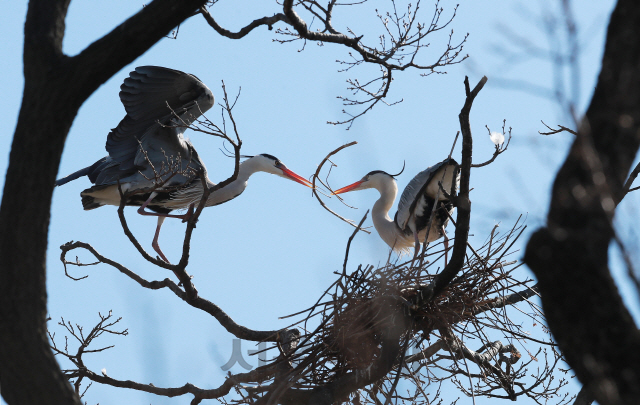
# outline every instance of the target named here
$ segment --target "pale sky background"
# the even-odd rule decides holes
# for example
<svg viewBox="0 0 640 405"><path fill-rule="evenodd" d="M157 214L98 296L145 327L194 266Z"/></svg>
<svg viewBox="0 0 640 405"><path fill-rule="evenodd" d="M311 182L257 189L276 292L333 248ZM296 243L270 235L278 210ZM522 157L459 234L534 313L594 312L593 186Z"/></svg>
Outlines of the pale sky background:
<svg viewBox="0 0 640 405"><path fill-rule="evenodd" d="M394 107L378 106L351 127L326 125L326 121L344 119L338 95L348 95L345 80L353 76L365 80L376 67L363 67L351 73L340 73L336 59L348 59L348 49L330 43L320 48L313 43L282 44L274 43L275 33L262 26L240 41L220 37L198 15L181 25L177 40L164 39L98 89L80 109L67 139L58 178L103 158L106 135L125 115L118 97L120 83L138 65L160 65L194 74L212 89L217 101L221 101L221 79L233 95L242 86L242 93L234 112L246 154L271 153L304 178L311 175L327 152L355 139L359 144L338 154L330 181L335 188L354 182L371 170L400 171L405 160L407 170L397 179L400 191L420 171L446 157L459 126L458 115L464 101L464 75L469 75L473 87L484 73L490 80L476 99L471 113L475 163L488 159L494 149L484 125L496 132L505 118L514 131L511 146L493 165L472 171L472 243L481 243L498 221L505 232L522 213L529 227L518 245L519 250L545 218L553 175L565 157L571 134L541 137L542 121L572 126L552 100L515 89L497 86L499 77L549 86L553 77L550 62L537 58L518 58L496 51L496 45L507 46L507 37L516 33L547 49L548 42L542 31L541 11L553 13L558 4L550 0L527 2L498 0L462 2L452 26L457 40L470 33L465 49L470 60L446 69L448 74L422 78L416 70L397 73L387 101L405 100ZM208 315L183 303L168 290L148 291L107 265L71 269L73 276L90 275L79 283L65 277L58 247L70 240L83 241L151 281L173 275L144 262L120 228L115 206L84 212L78 194L91 185L85 177L55 190L50 227L47 279L51 328L61 339L65 332L55 324L61 317L90 329L109 310L122 319L118 326L129 329L129 337L102 336L96 346L117 345L108 351L84 357L87 364L96 373L105 368L110 377L175 388L189 382L201 388L217 388L226 375L220 368L231 356L233 337ZM221 306L236 322L253 329L277 329L289 324L280 317L309 307L334 279L332 272L341 269L346 243L353 229L324 210L304 187L261 172L252 177L245 192L234 201L204 210L193 236L189 271L201 296ZM22 95L22 37L26 3L6 2L0 28L3 59L0 106L9 125L0 138L0 169L4 174ZM64 51L72 56L137 11L142 3L121 0L105 2L73 1L68 12ZM579 113L587 106L599 70L606 25L614 1L582 1L574 5L582 45ZM222 26L235 31L252 20L279 11L271 1L226 1L218 2L211 11ZM171 399L93 383L84 399L90 404L183 404L191 400L191 395ZM336 12L333 22L340 30L347 26L374 39L382 28L372 9L388 10L389 2L376 0L370 4ZM219 182L231 175L234 163L219 152L220 140L199 133L187 132L206 164L212 181ZM388 246L374 233L357 235L350 252L350 268L386 261ZM619 207L617 226L632 250L638 244L634 229L638 196L630 195ZM167 219L159 241L169 259L176 262L181 251L184 223ZM332 199L330 207L357 221L378 197L375 191L346 194L346 201L360 210L353 211ZM150 253L156 218L140 216L130 207L126 217L139 240ZM638 298L628 286L622 266L616 265L617 279L638 320ZM434 60L449 32L431 38L431 48L422 54L424 64ZM433 3L423 2L421 20L430 22ZM444 14L449 16L456 3L443 0ZM219 123L220 111L216 106L206 115ZM444 400L454 401L458 392L449 392ZM478 397L476 405L496 402ZM251 365L257 365L257 357L244 357ZM252 343L243 342L243 351L255 348ZM91 261L91 255L80 253L80 260ZM575 383L568 389L576 394L580 387ZM472 403L464 395L457 404ZM533 275L523 267L522 277ZM453 157L459 159L459 142ZM246 371L237 365L231 372Z"/></svg>

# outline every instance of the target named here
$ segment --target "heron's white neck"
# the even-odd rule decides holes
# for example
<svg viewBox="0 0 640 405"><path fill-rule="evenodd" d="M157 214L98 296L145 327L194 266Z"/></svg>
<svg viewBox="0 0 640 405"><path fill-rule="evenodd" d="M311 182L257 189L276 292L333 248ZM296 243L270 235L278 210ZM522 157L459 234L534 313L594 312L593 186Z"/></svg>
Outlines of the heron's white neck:
<svg viewBox="0 0 640 405"><path fill-rule="evenodd" d="M398 191L396 183L390 178L383 177L381 181L377 181L371 185L380 192L380 198L374 204L372 210L372 220L377 231L380 236L388 245L396 250L401 250L405 249L406 242L406 238L398 228L394 220L390 218L388 214L395 200Z"/></svg>
<svg viewBox="0 0 640 405"><path fill-rule="evenodd" d="M221 189L214 191L209 197L205 206L211 206L221 204L234 198L241 194L246 188L249 177L255 173L261 171L267 171L260 162L253 159L248 159L240 164L237 179Z"/></svg>

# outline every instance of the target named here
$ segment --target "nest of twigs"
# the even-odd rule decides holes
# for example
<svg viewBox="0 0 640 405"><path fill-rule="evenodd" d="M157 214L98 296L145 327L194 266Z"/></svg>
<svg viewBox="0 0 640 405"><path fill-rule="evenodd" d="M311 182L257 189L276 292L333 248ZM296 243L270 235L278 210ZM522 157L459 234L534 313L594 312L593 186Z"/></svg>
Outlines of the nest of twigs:
<svg viewBox="0 0 640 405"><path fill-rule="evenodd" d="M335 315L333 321L326 330L326 334L322 338L337 364L342 366L344 372L349 370L366 368L379 358L382 345L390 329L399 329L403 332L407 326L402 320L404 316L402 309L397 300L389 296L381 296L370 299L351 299L346 302L343 311Z"/></svg>
<svg viewBox="0 0 640 405"><path fill-rule="evenodd" d="M298 350L292 354L292 368L288 374L299 388L326 386L350 374L370 377L371 388L364 388L358 401L374 403L378 390L391 389L398 364L423 360L420 367L427 366L423 373L402 375L418 387L427 380L431 382L443 381L448 378L458 385L457 375L461 374L480 379L477 385L464 392L489 394L502 389L510 399L529 393L524 389L517 391L518 379L524 378L531 359L516 369L513 365L521 360L521 355L511 342L515 339L524 347L526 341L520 325L514 324L502 311L513 292L526 290L532 281L516 277L513 272L521 265L515 260L506 260L514 252L510 250L525 226L517 224L502 236L494 229L481 248L472 250L458 275L439 296L425 303L417 298L420 290L431 283L438 272L444 250L441 244L435 244L427 249L423 257L415 261L388 263L377 268L362 265L352 272L336 273L339 277L314 306L303 312L305 318L296 324L305 328L316 318L320 324L302 336ZM408 354L408 346L420 347L435 338L432 354L426 348L422 360ZM504 344L489 339L484 328L490 323L508 340ZM540 380L549 376L558 360L557 355L555 361L547 362L537 375ZM464 361L475 361L481 372L474 374L461 368L460 360ZM382 364L393 365L384 375L376 376L372 370ZM525 301L525 306L531 306L531 317L538 319L541 313L531 301ZM435 376L429 367L450 372L449 377ZM546 393L556 393L566 382L561 382L555 387L548 386ZM467 348L468 342L479 345L477 352ZM360 397L363 392L370 396L369 402ZM393 359L384 359L391 352ZM384 351L391 346L395 351Z"/></svg>
<svg viewBox="0 0 640 405"><path fill-rule="evenodd" d="M451 328L455 325L472 319L505 293L509 284L509 275L517 266L515 261L507 262L503 260L506 246L494 244L492 252L488 245L480 251L486 255L468 260L456 279L437 298L419 307L413 306L419 287L429 283L435 275L429 271L432 265L424 259L422 263L403 263L399 265L390 264L378 269L360 267L350 275L342 275L341 289L336 290L329 305L323 311L326 316L332 310L327 325L315 333L327 349L324 353L326 361L332 360L345 371L366 368L378 358L383 338L390 328L402 328L401 341L408 332L421 331L423 335L442 328ZM427 253L427 257L442 255L441 244L435 244ZM407 316L412 320L411 330L407 330L409 323ZM489 260L499 252L497 260Z"/></svg>

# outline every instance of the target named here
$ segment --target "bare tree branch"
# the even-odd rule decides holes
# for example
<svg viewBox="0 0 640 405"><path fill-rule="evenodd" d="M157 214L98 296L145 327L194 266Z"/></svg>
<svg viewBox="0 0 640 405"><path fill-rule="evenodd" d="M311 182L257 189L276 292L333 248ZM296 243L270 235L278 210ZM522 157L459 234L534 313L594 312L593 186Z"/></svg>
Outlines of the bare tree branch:
<svg viewBox="0 0 640 405"><path fill-rule="evenodd" d="M630 192L639 189L639 187L631 188L632 185L635 180L640 172L640 163L638 163L634 168L627 179L623 187L622 193L622 197L616 201L616 205L620 203L625 196Z"/></svg>
<svg viewBox="0 0 640 405"><path fill-rule="evenodd" d="M471 92L467 76L465 79L466 100L459 117L463 138L460 191L456 200L455 204L458 209L454 246L451 259L447 265L428 287L421 291L420 295L424 301L429 301L434 297L441 293L444 288L448 285L462 267L464 260L467 244L469 228L471 207L471 203L469 199L469 182L472 154L472 137L469 120L469 114L473 101L488 80L485 75Z"/></svg>
<svg viewBox="0 0 640 405"><path fill-rule="evenodd" d="M495 365L491 364L492 360L499 363L507 362L507 374L510 369L509 365L514 364L522 357L513 345L504 345L498 341L483 345L481 349L476 352L468 348L448 330L442 329L440 330L449 351L456 357L470 360L497 377L511 400L516 400L516 395L511 381L502 369ZM504 356L504 353L510 353L511 357ZM484 354L480 352L487 350Z"/></svg>
<svg viewBox="0 0 640 405"><path fill-rule="evenodd" d="M211 27L219 34L231 39L241 39L257 27L264 25L268 26L268 30L272 30L275 23L282 21L286 23L290 23L287 17L281 13L275 14L271 17L264 17L255 20L246 26L242 28L237 32L233 32L225 29L218 24L205 7L201 7L200 12Z"/></svg>
<svg viewBox="0 0 640 405"><path fill-rule="evenodd" d="M281 12L254 20L236 32L224 29L203 6L200 11L207 22L217 33L231 39L240 39L257 27L265 25L271 30L274 25L281 22L286 26L275 31L288 39L275 39L276 42L285 43L296 41L314 41L320 44L331 43L345 46L353 50L349 54L349 59L339 61L345 72L363 64L375 64L380 66L380 74L371 80L361 81L355 78L347 78L348 90L353 96L339 96L345 106L360 106L365 108L355 114L343 109L346 119L327 122L335 125L346 124L348 130L356 119L365 114L380 102L391 106L402 101L385 102L392 80L393 71L403 71L409 69L414 69L427 72L420 75L426 76L436 73L444 73L440 69L450 65L458 64L469 56L461 54L468 35L458 42L454 42L452 29L445 47L439 55L435 57L435 62L423 63L418 60L418 52L430 46L426 39L428 35L447 29L457 14L457 5L449 17L441 21L443 10L438 0L435 5L431 21L427 23L419 22L418 15L421 10L420 0L414 5L410 4L405 12L399 11L395 0L389 0L390 11L382 13L376 9L376 16L380 22L381 32L376 45L368 45L363 42L363 36L356 34L347 27L344 34L333 25L333 17L338 7L355 6L360 2L342 3L332 0L325 6L314 0L305 0L299 1L283 0ZM302 15L309 15L312 23L317 22L323 27L315 30L304 19ZM352 97L358 95L363 98Z"/></svg>
<svg viewBox="0 0 640 405"><path fill-rule="evenodd" d="M139 276L131 270L120 264L99 254L91 245L83 242L70 242L61 246L63 265L76 265L76 263L66 261L65 256L67 252L79 248L85 249L95 256L98 261L110 265L138 283L142 287L155 290L163 288L168 288L177 296L192 306L210 314L230 333L241 339L253 341L266 341L275 342L282 338L279 336L283 330L263 331L252 330L238 324L219 307L215 304L199 296L191 297L183 290L178 287L175 283L167 278L161 281L148 281ZM160 264L165 263L160 260Z"/></svg>
<svg viewBox="0 0 640 405"><path fill-rule="evenodd" d="M485 304L479 307L476 313L484 312L484 311L493 309L502 308L505 306L514 304L530 298L534 296L539 296L539 290L537 284L524 290L520 292L516 292L504 297L500 297Z"/></svg>
<svg viewBox="0 0 640 405"><path fill-rule="evenodd" d="M329 158L343 149L358 144L354 140L353 142L343 145L339 147L331 152L322 160L312 178L313 193L316 197L322 206L324 208L335 216L339 218L343 221L358 229L370 234L370 230L362 229L355 225L354 221L345 218L334 212L334 211L327 207L320 197L317 191L316 184L316 179L325 186L328 190L332 192L333 190L319 178L320 171L326 162L329 161ZM342 201L340 197L337 198Z"/></svg>
<svg viewBox="0 0 640 405"><path fill-rule="evenodd" d="M486 166L494 162L498 156L506 151L510 143L512 135L511 134L511 126L508 130L509 133L505 132L506 121L504 119L502 129L502 136L504 137L508 134L506 143L502 142L503 143L496 143L494 153L490 159L482 163L478 164L472 164L471 167L476 168ZM491 138L491 132L487 125L486 127Z"/></svg>
<svg viewBox="0 0 640 405"><path fill-rule="evenodd" d="M346 268L348 260L349 252L351 243L358 231L362 230L361 225L362 227L362 225L366 219L369 212L369 210L367 210L367 211L352 234L349 238L347 244L345 253L345 257L343 265L343 275L346 275Z"/></svg>
<svg viewBox="0 0 640 405"><path fill-rule="evenodd" d="M560 126L559 124L557 129L552 128L548 125L542 121L541 121L549 130L548 132L544 132L538 131L539 134L544 135L552 135L557 134L564 131L568 132L574 135L577 135L577 132L571 129L561 125Z"/></svg>

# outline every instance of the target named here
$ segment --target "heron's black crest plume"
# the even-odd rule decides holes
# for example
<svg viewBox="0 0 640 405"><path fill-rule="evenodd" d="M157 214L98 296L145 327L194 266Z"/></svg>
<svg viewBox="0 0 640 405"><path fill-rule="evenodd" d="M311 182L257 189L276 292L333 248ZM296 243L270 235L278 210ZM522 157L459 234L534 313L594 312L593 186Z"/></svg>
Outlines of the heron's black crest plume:
<svg viewBox="0 0 640 405"><path fill-rule="evenodd" d="M379 173L387 175L391 177L392 177L391 175L386 172L382 170L375 170L370 172L364 177L366 177L371 176Z"/></svg>
<svg viewBox="0 0 640 405"><path fill-rule="evenodd" d="M406 162L404 160L403 162L403 167L401 171L397 174L393 175L395 174L390 174L390 176L395 178L396 177L403 173L404 169L405 171L405 166Z"/></svg>

